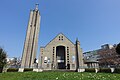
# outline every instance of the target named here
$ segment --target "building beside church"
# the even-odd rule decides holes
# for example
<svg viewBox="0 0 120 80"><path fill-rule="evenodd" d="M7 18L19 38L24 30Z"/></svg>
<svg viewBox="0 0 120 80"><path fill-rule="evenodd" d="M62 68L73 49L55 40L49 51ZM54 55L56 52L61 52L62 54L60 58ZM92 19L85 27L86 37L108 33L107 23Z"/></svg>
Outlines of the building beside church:
<svg viewBox="0 0 120 80"><path fill-rule="evenodd" d="M103 44L105 45L102 45L100 49L95 50L87 52L85 52L83 53L84 57L84 62L87 66L89 68L94 68L101 67L99 68L106 67L119 67L120 65L120 56L116 51L117 44L116 46L116 44L112 45L108 44Z"/></svg>
<svg viewBox="0 0 120 80"><path fill-rule="evenodd" d="M98 68L99 66L99 61L98 61L100 56L98 54L98 50L94 50L92 51L85 52L83 53L84 57L84 62L87 66L84 67L88 68Z"/></svg>
<svg viewBox="0 0 120 80"><path fill-rule="evenodd" d="M40 53L38 65L38 68L40 68L44 70L48 70L61 69L76 70L81 67L83 67L84 63L83 62L83 56L82 49L80 47L80 43L77 39L75 44L68 39L64 34L61 33L59 34L51 41L44 47L40 47Z"/></svg>

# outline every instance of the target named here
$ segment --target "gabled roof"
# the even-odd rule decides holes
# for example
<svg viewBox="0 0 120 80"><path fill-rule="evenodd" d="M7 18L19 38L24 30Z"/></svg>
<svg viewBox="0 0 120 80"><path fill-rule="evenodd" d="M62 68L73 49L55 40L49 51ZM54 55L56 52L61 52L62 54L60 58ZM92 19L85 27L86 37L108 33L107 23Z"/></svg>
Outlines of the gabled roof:
<svg viewBox="0 0 120 80"><path fill-rule="evenodd" d="M75 44L62 33L59 33L56 37L51 40L45 47L57 37L60 35L62 35L66 38L74 45Z"/></svg>

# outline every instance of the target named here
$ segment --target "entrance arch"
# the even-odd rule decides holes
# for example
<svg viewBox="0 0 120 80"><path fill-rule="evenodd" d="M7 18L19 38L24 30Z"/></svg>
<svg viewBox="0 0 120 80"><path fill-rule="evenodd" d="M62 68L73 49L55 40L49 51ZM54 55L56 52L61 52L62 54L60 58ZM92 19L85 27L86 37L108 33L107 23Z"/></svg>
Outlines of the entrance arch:
<svg viewBox="0 0 120 80"><path fill-rule="evenodd" d="M57 62L56 60L57 64L57 69L66 69L66 63L65 50L65 46L57 46L56 49L56 58Z"/></svg>

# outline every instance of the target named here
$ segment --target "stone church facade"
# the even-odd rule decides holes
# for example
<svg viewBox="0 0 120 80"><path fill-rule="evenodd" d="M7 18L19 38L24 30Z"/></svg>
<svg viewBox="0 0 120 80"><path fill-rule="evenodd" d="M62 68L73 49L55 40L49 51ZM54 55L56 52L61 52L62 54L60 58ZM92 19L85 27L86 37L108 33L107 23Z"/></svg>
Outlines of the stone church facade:
<svg viewBox="0 0 120 80"><path fill-rule="evenodd" d="M83 66L83 56L82 49L80 47L80 43L77 39L75 44L68 39L64 34L61 33L59 34L51 41L44 47L40 47L40 53L38 65L38 68L40 68L44 70L50 70L61 69L76 70L80 67Z"/></svg>

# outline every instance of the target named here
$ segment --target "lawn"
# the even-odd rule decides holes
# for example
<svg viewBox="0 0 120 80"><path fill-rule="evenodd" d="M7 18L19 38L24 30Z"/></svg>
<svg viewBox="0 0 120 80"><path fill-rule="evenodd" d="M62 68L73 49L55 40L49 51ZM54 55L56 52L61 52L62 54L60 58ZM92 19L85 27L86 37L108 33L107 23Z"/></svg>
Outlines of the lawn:
<svg viewBox="0 0 120 80"><path fill-rule="evenodd" d="M120 74L118 74L112 73L114 74L110 73L90 73L86 72L82 73L74 72L22 72L24 73L16 72L9 72L5 73L0 73L0 80L120 80Z"/></svg>

